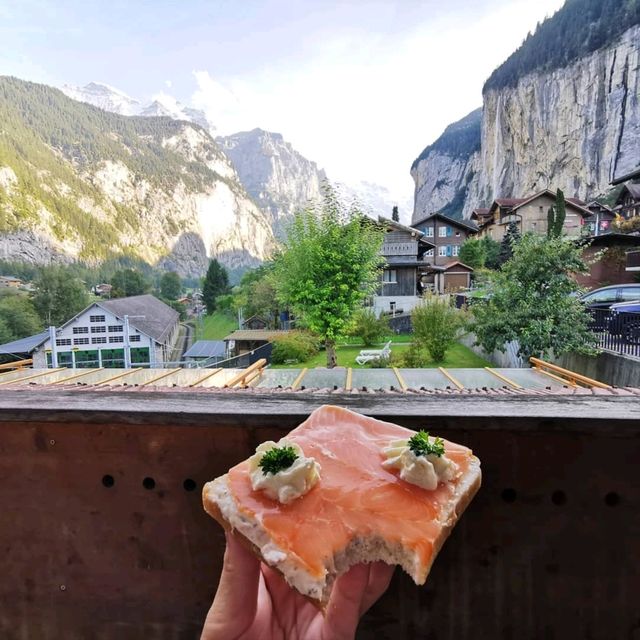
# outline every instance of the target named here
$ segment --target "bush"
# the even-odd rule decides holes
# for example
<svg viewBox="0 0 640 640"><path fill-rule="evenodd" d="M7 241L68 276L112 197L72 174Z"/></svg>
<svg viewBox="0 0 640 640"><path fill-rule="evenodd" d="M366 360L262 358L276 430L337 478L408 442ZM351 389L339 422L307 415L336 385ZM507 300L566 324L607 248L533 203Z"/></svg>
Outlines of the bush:
<svg viewBox="0 0 640 640"><path fill-rule="evenodd" d="M427 296L422 303L415 307L412 313L412 321L415 338L415 348L418 353L420 348L424 348L435 363L444 361L447 351L455 341L458 334L465 322L465 314L457 309L452 305L452 299L442 298L435 296Z"/></svg>
<svg viewBox="0 0 640 640"><path fill-rule="evenodd" d="M316 355L319 351L318 344L318 338L309 333L297 331L278 338L273 341L273 348L271 358L272 364L284 364L289 361L299 362L303 362Z"/></svg>
<svg viewBox="0 0 640 640"><path fill-rule="evenodd" d="M431 359L427 350L424 346L415 341L411 343L409 349L404 354L402 358L402 366L409 368L422 368L426 367L431 363Z"/></svg>
<svg viewBox="0 0 640 640"><path fill-rule="evenodd" d="M390 332L388 321L385 317L378 317L372 309L368 309L362 308L355 313L352 322L348 335L354 337L359 337L365 346L371 346L381 341Z"/></svg>
<svg viewBox="0 0 640 640"><path fill-rule="evenodd" d="M404 361L403 357L399 354L391 352L390 356L386 357L381 357L377 359L369 361L365 366L371 368L379 369L380 368L399 367L404 366Z"/></svg>

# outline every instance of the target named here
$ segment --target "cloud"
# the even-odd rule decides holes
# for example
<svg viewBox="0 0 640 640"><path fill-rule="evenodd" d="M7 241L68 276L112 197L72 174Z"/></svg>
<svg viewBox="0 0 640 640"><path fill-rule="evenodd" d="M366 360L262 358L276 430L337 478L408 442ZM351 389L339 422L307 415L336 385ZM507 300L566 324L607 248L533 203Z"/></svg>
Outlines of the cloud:
<svg viewBox="0 0 640 640"><path fill-rule="evenodd" d="M172 81L170 80L165 80L165 85L167 88L171 88L172 86Z"/></svg>
<svg viewBox="0 0 640 640"><path fill-rule="evenodd" d="M480 105L482 85L492 70L514 50L537 22L561 6L563 0L539 0L535 4L525 0L496 0L493 6L480 15L449 15L436 22L423 22L402 34L392 36L353 29L336 33L316 42L311 52L300 58L282 60L266 68L256 61L255 71L236 76L212 75L207 69L192 72L198 87L192 97L193 106L203 109L222 134L259 127L281 133L305 156L318 162L332 178L349 183L366 180L384 185L400 196L410 195L413 188L409 168L413 159L450 124Z"/></svg>

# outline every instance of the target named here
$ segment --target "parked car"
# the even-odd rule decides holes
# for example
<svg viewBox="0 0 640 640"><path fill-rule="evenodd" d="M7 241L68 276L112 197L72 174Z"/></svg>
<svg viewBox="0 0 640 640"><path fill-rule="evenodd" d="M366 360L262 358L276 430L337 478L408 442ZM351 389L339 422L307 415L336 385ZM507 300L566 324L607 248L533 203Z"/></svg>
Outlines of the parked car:
<svg viewBox="0 0 640 640"><path fill-rule="evenodd" d="M636 344L640 343L640 301L613 304L610 308L609 313L608 329L611 334L616 335L621 335L624 340L629 343Z"/></svg>
<svg viewBox="0 0 640 640"><path fill-rule="evenodd" d="M590 328L595 331L610 330L609 314L609 310L614 304L633 301L640 301L640 284L620 284L600 288L583 295L580 300L592 315L592 320L590 324Z"/></svg>
<svg viewBox="0 0 640 640"><path fill-rule="evenodd" d="M584 294L580 299L589 310L598 309L609 309L613 304L634 301L640 301L640 284L620 284L600 288Z"/></svg>

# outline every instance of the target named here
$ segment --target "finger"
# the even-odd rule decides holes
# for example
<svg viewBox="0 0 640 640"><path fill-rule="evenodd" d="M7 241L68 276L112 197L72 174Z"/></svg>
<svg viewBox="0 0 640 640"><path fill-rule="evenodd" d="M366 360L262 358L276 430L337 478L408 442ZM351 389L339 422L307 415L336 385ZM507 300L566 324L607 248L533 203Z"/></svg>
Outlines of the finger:
<svg viewBox="0 0 640 640"><path fill-rule="evenodd" d="M394 573L395 569L395 565L389 565L383 562L377 562L370 565L369 580L364 593L361 604L360 617L386 592Z"/></svg>
<svg viewBox="0 0 640 640"><path fill-rule="evenodd" d="M336 638L353 638L359 621L363 596L369 582L369 565L359 564L352 567L348 572L337 578L333 588L327 611L326 621Z"/></svg>
<svg viewBox="0 0 640 640"><path fill-rule="evenodd" d="M235 628L241 631L249 626L255 618L256 612L260 565L259 560L239 542L237 538L232 533L226 532L226 538L227 544L224 557L223 567L218 587L213 604L207 616L202 636L202 640L216 640L223 637L218 633L223 628L227 638L238 637L239 633ZM230 621L234 629L229 628Z"/></svg>

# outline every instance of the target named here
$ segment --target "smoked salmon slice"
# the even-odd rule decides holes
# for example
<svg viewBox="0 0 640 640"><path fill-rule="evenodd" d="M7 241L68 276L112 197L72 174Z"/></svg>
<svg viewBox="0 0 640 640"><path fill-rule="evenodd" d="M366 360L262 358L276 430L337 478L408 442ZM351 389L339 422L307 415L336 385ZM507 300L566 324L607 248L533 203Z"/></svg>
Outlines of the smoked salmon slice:
<svg viewBox="0 0 640 640"><path fill-rule="evenodd" d="M479 488L481 479L479 462L469 448L444 440L444 455L455 464L455 473L449 481L439 483L435 489L427 490L403 480L396 471L383 466L386 457L383 451L391 442L410 439L416 433L400 426L367 417L339 407L327 405L315 410L306 421L287 435L286 440L299 446L307 457L315 459L321 469L319 481L305 494L288 504L283 504L252 488L249 460L238 464L225 475L205 485L203 495L204 508L226 527L238 530L267 563L278 568L290 584L322 606L328 601L333 580L356 562L382 560L391 564L400 564L418 584L423 584L437 553L457 520Z"/></svg>

